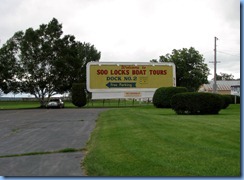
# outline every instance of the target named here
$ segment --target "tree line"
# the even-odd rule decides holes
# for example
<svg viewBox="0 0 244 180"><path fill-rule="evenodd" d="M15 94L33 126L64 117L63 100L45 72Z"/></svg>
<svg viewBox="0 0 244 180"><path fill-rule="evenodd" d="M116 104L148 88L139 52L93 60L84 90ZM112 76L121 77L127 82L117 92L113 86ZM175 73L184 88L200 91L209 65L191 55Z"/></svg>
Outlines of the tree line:
<svg viewBox="0 0 244 180"><path fill-rule="evenodd" d="M17 31L0 49L0 94L5 93L6 94L10 92L17 93L28 93L35 96L43 107L45 104L45 97L49 100L52 95L68 92L72 89L72 84L86 82L86 63L93 61L99 61L101 54L95 47L89 43L77 41L73 35L64 35L62 29L62 24L59 23L57 19L53 18L48 24L41 24L38 29L29 28L24 31ZM204 62L204 57L192 47L188 49L184 48L178 50L174 49L171 54L161 55L158 60L153 58L150 62L173 62L176 66L176 82L177 86L186 87L190 91L197 91L201 84L208 83L209 68ZM217 76L217 79L233 79L233 75L223 73Z"/></svg>

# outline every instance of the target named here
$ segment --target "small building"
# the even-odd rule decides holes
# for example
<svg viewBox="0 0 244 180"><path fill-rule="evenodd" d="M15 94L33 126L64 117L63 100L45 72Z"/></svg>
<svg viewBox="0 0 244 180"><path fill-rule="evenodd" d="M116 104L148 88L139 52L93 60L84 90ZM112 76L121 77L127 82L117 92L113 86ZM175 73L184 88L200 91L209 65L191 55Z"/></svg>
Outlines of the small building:
<svg viewBox="0 0 244 180"><path fill-rule="evenodd" d="M239 96L240 94L240 80L223 80L219 81L216 81L217 87L217 93L220 94L232 94L235 90L237 93L238 89L239 86ZM213 87L214 81L210 81L208 84L204 84L200 87L198 92L207 92L212 93L213 91Z"/></svg>

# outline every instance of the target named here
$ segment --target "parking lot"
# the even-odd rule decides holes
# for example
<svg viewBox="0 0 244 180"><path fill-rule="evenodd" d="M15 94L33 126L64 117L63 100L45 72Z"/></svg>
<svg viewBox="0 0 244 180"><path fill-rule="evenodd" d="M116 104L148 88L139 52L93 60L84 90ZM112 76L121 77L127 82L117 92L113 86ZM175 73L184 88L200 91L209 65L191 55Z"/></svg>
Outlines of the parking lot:
<svg viewBox="0 0 244 180"><path fill-rule="evenodd" d="M84 148L89 138L91 132L95 126L95 122L101 112L107 109L36 109L34 110L4 110L0 111L0 156L2 156L0 159L0 175L3 176L83 176L84 174L81 168L81 162L84 156L84 152L60 153L37 155L22 155L26 153L45 152L57 151L68 148L79 149ZM18 157L3 157L9 155L16 155L19 154L23 154Z"/></svg>

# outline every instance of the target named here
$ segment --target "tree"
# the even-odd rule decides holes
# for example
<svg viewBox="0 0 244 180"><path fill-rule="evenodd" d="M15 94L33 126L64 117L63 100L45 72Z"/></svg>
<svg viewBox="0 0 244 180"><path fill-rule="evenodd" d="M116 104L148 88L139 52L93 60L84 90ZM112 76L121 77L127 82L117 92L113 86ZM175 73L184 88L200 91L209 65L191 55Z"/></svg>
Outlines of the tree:
<svg viewBox="0 0 244 180"><path fill-rule="evenodd" d="M99 60L101 55L100 52L98 52L94 46L89 43L82 43L78 42L76 45L77 54L77 58L72 62L69 63L71 64L67 64L71 69L74 65L74 67L79 67L75 70L71 71L70 77L72 77L71 82L83 83L86 83L86 64L89 62L93 61L97 61ZM72 86L73 83L70 85Z"/></svg>
<svg viewBox="0 0 244 180"><path fill-rule="evenodd" d="M204 64L204 60L203 55L202 55L192 47L190 49L184 48L180 50L173 49L172 54L167 54L164 56L160 56L159 62L172 62L175 64L176 68L176 82L177 86L185 87L190 91L197 91L201 84L208 83L209 67L208 69L207 64Z"/></svg>
<svg viewBox="0 0 244 180"><path fill-rule="evenodd" d="M16 92L17 91L15 74L18 69L17 67L15 55L14 57L14 53L15 54L17 50L15 44L14 45L14 40L13 38L9 40L8 40L6 44L0 49L0 70L1 68L0 75L0 91L1 91L6 94L12 91Z"/></svg>
<svg viewBox="0 0 244 180"><path fill-rule="evenodd" d="M156 63L159 61L157 59L153 59L149 61L153 63L155 62Z"/></svg>
<svg viewBox="0 0 244 180"><path fill-rule="evenodd" d="M28 29L24 32L20 31L14 34L0 50L0 65L1 69L7 69L0 73L0 88L5 92L15 91L20 92L29 93L35 96L40 102L41 106L45 106L45 97L49 100L51 96L69 91L71 88L73 83L78 82L85 82L86 73L85 69L87 62L94 61L98 61L100 58L100 52L97 51L94 46L87 43L83 43L75 41L75 37L71 35L62 35L62 25L58 23L57 19L53 18L49 23L40 25L38 29L35 30L31 28Z"/></svg>
<svg viewBox="0 0 244 180"><path fill-rule="evenodd" d="M217 80L234 80L234 75L220 72L220 75L217 74L216 79Z"/></svg>

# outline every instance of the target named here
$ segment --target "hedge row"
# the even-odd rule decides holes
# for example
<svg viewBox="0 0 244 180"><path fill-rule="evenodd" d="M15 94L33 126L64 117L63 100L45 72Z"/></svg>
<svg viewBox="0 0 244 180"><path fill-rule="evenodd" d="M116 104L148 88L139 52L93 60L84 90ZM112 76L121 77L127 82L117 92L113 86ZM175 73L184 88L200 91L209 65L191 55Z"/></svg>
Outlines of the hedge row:
<svg viewBox="0 0 244 180"><path fill-rule="evenodd" d="M187 92L187 89L183 87L161 87L156 90L153 97L153 104L158 108L171 108L175 110L177 114L218 114L219 111L228 107L229 105L230 104L235 103L235 97L231 95L222 95L209 93L205 93ZM241 100L237 98L237 102Z"/></svg>
<svg viewBox="0 0 244 180"><path fill-rule="evenodd" d="M155 92L152 100L155 107L156 106L158 108L171 108L171 99L175 94L180 93L187 92L187 88L183 87L160 87L162 88L158 88Z"/></svg>
<svg viewBox="0 0 244 180"><path fill-rule="evenodd" d="M227 96L231 98L231 103L229 104L236 104L234 103L239 104L240 104L240 96L230 95L225 95L223 96Z"/></svg>
<svg viewBox="0 0 244 180"><path fill-rule="evenodd" d="M222 109L226 109L229 105L230 104L232 104L232 99L230 95L221 95L221 96L223 100L223 102Z"/></svg>
<svg viewBox="0 0 244 180"><path fill-rule="evenodd" d="M224 100L221 96L221 95L209 93L194 93L190 92L188 93L183 93L177 94L174 96L173 96L171 101L172 109L178 114L218 114L220 110L221 110L223 106Z"/></svg>

